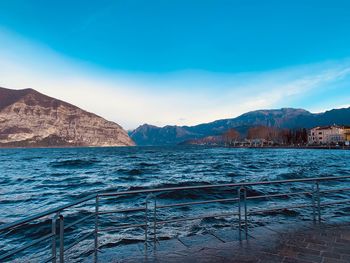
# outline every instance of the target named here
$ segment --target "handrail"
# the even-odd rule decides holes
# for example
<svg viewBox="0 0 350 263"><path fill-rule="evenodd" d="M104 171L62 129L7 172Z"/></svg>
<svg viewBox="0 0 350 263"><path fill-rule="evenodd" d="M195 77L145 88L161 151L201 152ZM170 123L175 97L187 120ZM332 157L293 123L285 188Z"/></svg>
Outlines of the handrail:
<svg viewBox="0 0 350 263"><path fill-rule="evenodd" d="M112 210L102 211L98 213L100 215L105 214L122 213L137 212L141 211L145 211L145 208L127 208L129 209L124 209Z"/></svg>
<svg viewBox="0 0 350 263"><path fill-rule="evenodd" d="M53 242L52 259L56 259L56 220L60 221L60 253L60 262L63 262L64 251L69 250L83 240L93 235L95 236L95 263L97 260L97 252L99 247L97 238L98 236L98 215L117 213L127 213L131 212L144 211L146 215L146 222L143 224L123 224L116 227L106 228L110 230L115 230L127 227L145 227L145 242L147 242L147 231L148 226L147 217L147 205L150 195L154 199L153 228L154 239L156 242L156 225L162 224L216 217L222 217L235 215L239 215L239 233L241 239L241 216L244 216L245 223L244 226L247 237L247 215L262 213L291 208L296 208L313 207L313 217L315 221L316 215L315 209L317 201L318 213L318 221L321 221L320 207L330 205L350 202L350 199L320 204L320 193L330 193L350 190L350 188L342 188L323 190L319 191L319 182L350 179L350 176L336 176L332 177L305 178L282 180L268 181L248 182L221 184L191 186L160 188L113 192L98 192L64 205L33 215L26 217L11 223L0 225L0 232L9 229L55 214L52 224L52 233L41 238L13 251L0 255L0 260L13 255L16 251L21 251L46 239L52 237ZM204 204L226 202L232 202L238 200L238 212L203 215L187 218L174 218L158 221L156 217L156 209L169 208ZM199 190L218 188L238 188L238 197L234 197L223 199L214 199L170 204L156 205L157 196L155 193L174 191ZM147 194L145 207L125 208L115 210L99 211L98 206L98 199L102 197L114 197L124 195L132 195L134 194ZM290 206L279 207L277 206L262 210L247 210L247 201L251 200L281 197L284 196L297 196L303 195L312 196L312 204L301 204ZM252 196L247 196L247 187L251 186L268 185L295 183L308 183L313 182L316 189L313 187L312 191L290 192ZM95 204L95 212L64 226L62 213L64 210L91 200L96 199ZM76 225L95 216L95 230L83 235L68 246L63 248L64 230ZM241 201L244 208L244 213L241 207ZM107 230L103 227L102 230Z"/></svg>
<svg viewBox="0 0 350 263"><path fill-rule="evenodd" d="M227 213L213 214L203 215L194 217L186 218L176 218L160 221L157 222L157 224L175 223L176 222L188 221L201 219L208 218L223 217L235 215L239 215L238 214L237 212L230 212L232 213Z"/></svg>
<svg viewBox="0 0 350 263"><path fill-rule="evenodd" d="M73 222L69 224L64 227L65 230L70 228L86 220L95 216L95 214L92 214L88 215Z"/></svg>
<svg viewBox="0 0 350 263"><path fill-rule="evenodd" d="M135 194L148 193L152 193L172 191L181 190L185 190L206 189L222 187L235 187L248 186L261 185L276 184L304 182L323 181L336 180L349 179L350 176L336 176L334 177L323 177L294 179L282 180L269 181L249 182L222 184L207 185L189 186L179 187L161 188L147 189L137 190L106 193L95 193L70 203L40 213L35 215L29 216L11 223L0 225L0 232L23 224L61 211L84 202L89 201L99 196L103 197L106 196L115 196Z"/></svg>
<svg viewBox="0 0 350 263"><path fill-rule="evenodd" d="M11 251L5 254L1 255L0 256L0 260L4 259L13 254L18 253L24 250L41 242L53 236L52 232L36 240L31 242L20 248L18 248L13 251Z"/></svg>
<svg viewBox="0 0 350 263"><path fill-rule="evenodd" d="M77 205L86 201L90 201L91 199L95 198L97 194L94 194L70 203L54 208L48 210L35 215L29 216L11 223L0 225L0 232L4 230L18 226L29 222L58 212L71 207Z"/></svg>
<svg viewBox="0 0 350 263"><path fill-rule="evenodd" d="M202 201L191 202L181 203L172 204L164 205L160 205L156 207L158 208L167 208L180 207L194 205L201 204L218 203L223 202L227 202L238 201L238 198L227 198L225 199L217 199Z"/></svg>
<svg viewBox="0 0 350 263"><path fill-rule="evenodd" d="M92 231L91 231L84 235L80 237L68 246L65 249L64 247L64 251L66 251L77 245L79 243L84 240L88 237L94 234L94 230Z"/></svg>

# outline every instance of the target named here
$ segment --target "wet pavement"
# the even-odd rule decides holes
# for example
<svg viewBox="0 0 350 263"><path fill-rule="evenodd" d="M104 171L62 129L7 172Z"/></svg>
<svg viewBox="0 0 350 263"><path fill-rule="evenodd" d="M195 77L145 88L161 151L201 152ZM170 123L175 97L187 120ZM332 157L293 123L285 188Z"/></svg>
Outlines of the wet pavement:
<svg viewBox="0 0 350 263"><path fill-rule="evenodd" d="M336 263L350 262L350 223L340 223L334 222L325 224L315 224L311 223L305 224L283 224L263 226L249 229L247 239L245 239L245 232L242 233L242 241L239 241L239 234L237 230L227 229L222 229L212 233L204 235L200 235L160 241L155 245L150 243L146 250L144 244L134 244L102 251L99 255L99 262L107 262L111 263L124 262L179 262L183 263L210 262L230 262L234 263L257 262L274 262L303 263L320 262L325 263L329 262Z"/></svg>

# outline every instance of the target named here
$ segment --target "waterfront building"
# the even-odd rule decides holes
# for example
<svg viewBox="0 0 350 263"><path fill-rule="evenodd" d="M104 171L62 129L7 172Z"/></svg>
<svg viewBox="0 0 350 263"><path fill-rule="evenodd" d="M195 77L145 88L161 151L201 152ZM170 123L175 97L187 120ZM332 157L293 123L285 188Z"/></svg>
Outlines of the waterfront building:
<svg viewBox="0 0 350 263"><path fill-rule="evenodd" d="M347 146L350 146L350 126L346 126L348 127L344 127L344 131L345 143Z"/></svg>
<svg viewBox="0 0 350 263"><path fill-rule="evenodd" d="M310 130L308 137L308 143L311 144L316 144L320 145L325 144L333 144L344 143L348 137L347 138L348 135L350 140L350 127L346 127L342 126L332 125L333 126L316 127Z"/></svg>

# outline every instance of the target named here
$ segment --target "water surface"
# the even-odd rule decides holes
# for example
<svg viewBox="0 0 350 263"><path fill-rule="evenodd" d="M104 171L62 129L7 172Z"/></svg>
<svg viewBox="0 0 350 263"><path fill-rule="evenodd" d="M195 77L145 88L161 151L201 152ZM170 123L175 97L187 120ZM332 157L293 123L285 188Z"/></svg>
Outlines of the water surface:
<svg viewBox="0 0 350 263"><path fill-rule="evenodd" d="M46 149L0 149L0 224L8 223L26 216L65 204L96 192L133 190L137 189L210 184L217 184L315 177L350 175L349 159L350 151L336 150L272 149L244 149L178 146L174 147L136 147L114 148L68 148ZM214 228L233 225L237 218L217 218L197 220L165 226L159 230L159 238L169 238L178 235L188 235L202 233ZM161 193L157 195L158 204L236 197L238 193L233 189L223 189L219 191L214 189L205 191L190 191ZM191 208L186 207L158 211L158 220L180 217L187 217L225 211L237 211L234 203L201 205ZM15 246L23 243L23 234L28 241L50 231L49 222L38 222L30 228L21 228L1 236L0 250L4 251ZM115 232L101 232L100 243L109 246L135 242L142 239L144 231L140 229L128 229ZM289 209L280 214L269 214L250 218L251 225L263 224L267 222L285 220L310 220L310 209ZM130 197L122 197L101 203L101 209L108 210L126 207L142 207L146 204L144 194ZM144 213L136 213L132 215L107 215L101 218L101 226L109 227L121 223L131 223L144 222ZM248 195L272 194L290 191L298 191L312 186L304 184L249 188ZM269 199L249 204L250 208L294 202L309 202L308 197L294 197L285 199ZM92 228L91 221L78 228L73 228L67 231L67 242ZM77 219L79 213L92 214L93 207L79 207L67 213L67 222ZM339 193L324 197L323 201L340 200L349 196ZM337 210L336 214L340 216L349 214L349 209L345 207ZM346 182L328 183L328 187L344 186ZM325 215L335 212L331 209L324 211ZM3 242L6 236L7 242Z"/></svg>

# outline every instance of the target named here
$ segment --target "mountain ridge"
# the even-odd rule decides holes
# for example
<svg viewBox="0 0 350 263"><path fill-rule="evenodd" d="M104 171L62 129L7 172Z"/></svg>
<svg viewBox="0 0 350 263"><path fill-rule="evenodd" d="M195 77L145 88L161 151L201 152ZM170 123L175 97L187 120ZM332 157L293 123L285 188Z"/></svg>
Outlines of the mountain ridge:
<svg viewBox="0 0 350 263"><path fill-rule="evenodd" d="M0 147L24 147L79 146L132 146L134 143L120 125L105 119L93 113L84 110L70 103L47 96L33 89L29 89L13 90L0 87Z"/></svg>
<svg viewBox="0 0 350 263"><path fill-rule="evenodd" d="M188 140L199 139L208 136L213 136L220 135L229 129L233 128L243 135L247 133L248 129L255 126L265 126L269 127L293 129L304 128L311 128L317 126L329 125L333 124L346 125L350 124L350 108L335 109L319 113L312 113L306 110L298 108L282 108L280 109L266 109L247 112L237 117L233 118L216 120L212 122L205 123L192 126L170 126L158 127L153 125L143 124L130 133L131 138L135 141L137 145L174 145ZM181 134L176 132L180 130ZM157 140L157 137L162 138Z"/></svg>

